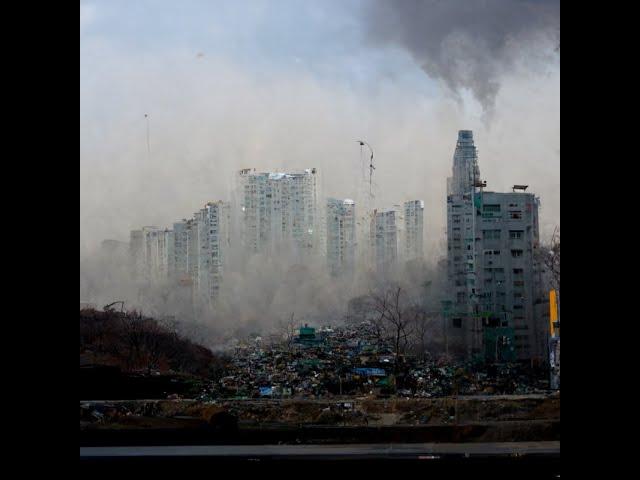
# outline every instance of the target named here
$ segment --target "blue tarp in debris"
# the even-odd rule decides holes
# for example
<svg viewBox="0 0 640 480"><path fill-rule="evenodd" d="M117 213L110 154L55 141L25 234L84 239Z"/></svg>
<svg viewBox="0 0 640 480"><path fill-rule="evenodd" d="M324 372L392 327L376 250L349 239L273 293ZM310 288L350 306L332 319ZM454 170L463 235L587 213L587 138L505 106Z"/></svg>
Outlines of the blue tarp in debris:
<svg viewBox="0 0 640 480"><path fill-rule="evenodd" d="M386 376L386 374L384 370L379 368L354 368L354 373L359 375L366 376Z"/></svg>
<svg viewBox="0 0 640 480"><path fill-rule="evenodd" d="M271 396L272 394L272 387L260 387L260 395L263 396Z"/></svg>

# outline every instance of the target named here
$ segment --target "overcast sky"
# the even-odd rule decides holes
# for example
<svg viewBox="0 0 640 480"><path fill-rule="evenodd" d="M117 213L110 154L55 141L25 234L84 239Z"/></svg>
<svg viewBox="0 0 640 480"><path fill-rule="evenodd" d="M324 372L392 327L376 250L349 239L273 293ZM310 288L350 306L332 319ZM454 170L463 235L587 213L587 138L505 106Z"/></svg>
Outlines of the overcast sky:
<svg viewBox="0 0 640 480"><path fill-rule="evenodd" d="M554 22L553 1L497 0L478 2L507 13L505 31L496 33L490 14L485 22L471 11L461 15L438 2L401 2L404 12L384 13L394 2L371 0L116 1L88 1L80 3L80 44L81 256L107 238L128 240L129 230L145 225L170 226L174 220L190 216L208 200L229 199L233 173L240 168L278 169L319 167L326 196L353 197L360 166L360 151L355 139L364 138L376 149L377 206L390 205L414 198L424 199L429 253L444 239L447 182L458 129L473 129L478 148L481 173L491 191L509 190L513 184L524 184L541 197L542 236L548 236L559 221L559 57L544 34ZM479 24L471 30L455 22L477 17ZM150 156L147 150L145 114L149 114ZM422 25L433 35L422 36ZM520 11L522 4L535 10ZM470 4L451 2L458 8Z"/></svg>

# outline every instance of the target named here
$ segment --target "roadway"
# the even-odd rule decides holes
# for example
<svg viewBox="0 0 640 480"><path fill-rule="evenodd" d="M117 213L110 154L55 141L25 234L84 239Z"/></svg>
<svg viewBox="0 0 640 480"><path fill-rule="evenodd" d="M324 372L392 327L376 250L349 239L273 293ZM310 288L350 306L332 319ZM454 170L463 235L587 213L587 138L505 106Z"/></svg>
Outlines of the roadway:
<svg viewBox="0 0 640 480"><path fill-rule="evenodd" d="M162 446L126 446L80 447L80 458L171 457L215 457L238 458L302 459L375 458L436 459L448 457L495 457L550 456L555 457L560 455L560 441L544 441L538 442L453 443L350 444L336 445L220 445Z"/></svg>

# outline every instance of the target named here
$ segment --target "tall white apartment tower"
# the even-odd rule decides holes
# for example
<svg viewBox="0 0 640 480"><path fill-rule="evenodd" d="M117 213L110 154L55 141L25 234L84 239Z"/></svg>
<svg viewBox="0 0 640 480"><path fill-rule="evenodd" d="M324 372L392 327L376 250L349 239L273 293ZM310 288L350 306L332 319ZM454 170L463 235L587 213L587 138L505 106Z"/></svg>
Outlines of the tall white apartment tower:
<svg viewBox="0 0 640 480"><path fill-rule="evenodd" d="M147 292L153 294L147 287L163 286L171 288L174 299L179 298L196 307L196 311L205 311L214 306L222 284L224 266L229 252L230 238L230 205L226 201L207 202L204 207L195 213L192 219L184 219L173 224L173 230L149 226L131 232L130 248L134 277L141 283L143 295Z"/></svg>
<svg viewBox="0 0 640 480"><path fill-rule="evenodd" d="M134 270L134 278L148 285L156 285L165 281L169 278L171 269L174 268L174 240L173 231L168 229L163 229L153 226L146 226L139 230L135 230L131 232L131 241L130 245Z"/></svg>
<svg viewBox="0 0 640 480"><path fill-rule="evenodd" d="M379 274L385 274L390 272L396 264L398 259L398 227L397 220L399 216L397 209L377 210L373 211L370 224L370 249L372 256L371 260L374 267Z"/></svg>
<svg viewBox="0 0 640 480"><path fill-rule="evenodd" d="M193 282L195 301L202 306L213 306L218 296L222 282L225 257L230 244L230 211L228 203L221 201L209 202L195 214L189 230L189 240L188 244L190 276Z"/></svg>
<svg viewBox="0 0 640 480"><path fill-rule="evenodd" d="M321 253L323 250L320 220L320 211L318 203L318 176L315 167L299 172L259 172L249 169L240 170L238 177L237 201L241 218L239 228L244 247L250 252L259 253L292 252L301 258L314 253Z"/></svg>
<svg viewBox="0 0 640 480"><path fill-rule="evenodd" d="M190 220L184 219L173 224L174 238L174 255L172 277L173 281L183 281L189 277L189 240Z"/></svg>
<svg viewBox="0 0 640 480"><path fill-rule="evenodd" d="M424 201L420 200L412 200L403 203L403 225L404 223L402 243L404 260L407 261L422 259L424 255L424 242L423 238L424 232Z"/></svg>
<svg viewBox="0 0 640 480"><path fill-rule="evenodd" d="M335 276L344 274L353 275L355 268L355 251L356 229L355 202L350 199L340 199L330 198L327 201L326 212L326 240L327 262L330 273Z"/></svg>

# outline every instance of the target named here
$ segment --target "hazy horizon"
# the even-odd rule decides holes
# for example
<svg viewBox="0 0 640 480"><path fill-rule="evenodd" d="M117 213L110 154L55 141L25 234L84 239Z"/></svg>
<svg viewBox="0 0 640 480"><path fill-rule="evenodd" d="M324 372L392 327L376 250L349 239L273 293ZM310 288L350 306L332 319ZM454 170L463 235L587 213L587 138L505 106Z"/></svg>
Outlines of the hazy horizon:
<svg viewBox="0 0 640 480"><path fill-rule="evenodd" d="M480 170L491 191L508 191L513 184L525 184L541 198L541 236L546 239L559 222L559 58L546 38L523 47L511 41L519 50L487 73L487 80L497 84L494 102L487 108L476 86L445 77L442 70L421 68L419 61L432 50L421 51L389 33L395 26L380 25L380 10L394 4L378 0L303 2L285 0L232 2L81 1L80 23L81 255L91 253L104 238L128 241L129 231L144 225L170 226L175 221L190 216L207 201L230 198L230 181L236 169L253 167L270 170L318 167L324 178L324 196L353 197L359 173L359 148L355 140L363 137L375 148L377 169L373 177L379 188L378 207L413 199L425 200L426 250L432 253L444 239L446 179L450 172L458 129L472 129L479 152ZM147 154L145 114L149 115L151 156ZM452 12L439 12L444 21L456 22ZM503 10L507 0L488 2ZM521 2L536 5L556 2ZM405 21L399 12L397 22Z"/></svg>

